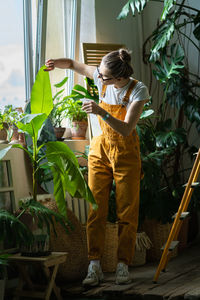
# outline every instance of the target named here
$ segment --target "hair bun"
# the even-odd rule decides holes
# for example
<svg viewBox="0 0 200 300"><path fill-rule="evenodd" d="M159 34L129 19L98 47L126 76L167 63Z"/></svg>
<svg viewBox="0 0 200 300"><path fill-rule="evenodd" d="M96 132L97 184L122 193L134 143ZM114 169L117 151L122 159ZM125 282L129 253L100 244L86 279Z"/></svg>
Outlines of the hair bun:
<svg viewBox="0 0 200 300"><path fill-rule="evenodd" d="M122 49L124 48L120 49L119 50L119 58L125 63L130 63L131 61L131 57L130 53L132 52L130 52L126 49Z"/></svg>

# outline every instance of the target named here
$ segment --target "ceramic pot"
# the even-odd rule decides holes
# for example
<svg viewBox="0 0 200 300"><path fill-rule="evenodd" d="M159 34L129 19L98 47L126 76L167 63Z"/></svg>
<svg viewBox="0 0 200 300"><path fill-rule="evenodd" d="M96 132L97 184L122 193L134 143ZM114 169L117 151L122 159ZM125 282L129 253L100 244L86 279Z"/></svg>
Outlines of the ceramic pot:
<svg viewBox="0 0 200 300"><path fill-rule="evenodd" d="M65 128L63 127L54 127L54 132L57 139L58 140L59 140L63 137L65 130Z"/></svg>
<svg viewBox="0 0 200 300"><path fill-rule="evenodd" d="M74 121L73 123L72 121L71 131L72 139L81 139L81 140L85 139L88 123L85 121Z"/></svg>

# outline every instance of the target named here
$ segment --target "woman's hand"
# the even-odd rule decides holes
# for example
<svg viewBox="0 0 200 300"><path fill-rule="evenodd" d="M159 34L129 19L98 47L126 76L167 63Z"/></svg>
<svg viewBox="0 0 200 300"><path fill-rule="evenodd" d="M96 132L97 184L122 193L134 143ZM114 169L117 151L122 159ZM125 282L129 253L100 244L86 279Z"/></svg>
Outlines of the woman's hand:
<svg viewBox="0 0 200 300"><path fill-rule="evenodd" d="M45 64L47 68L43 70L46 71L51 71L55 69L56 68L66 69L70 69L72 66L72 60L70 59L65 58L61 58L59 59L48 59L45 63Z"/></svg>
<svg viewBox="0 0 200 300"><path fill-rule="evenodd" d="M98 115L102 115L104 111L97 103L96 105L96 102L92 100L88 100L84 102L82 106L82 108L87 114L90 113L96 114Z"/></svg>

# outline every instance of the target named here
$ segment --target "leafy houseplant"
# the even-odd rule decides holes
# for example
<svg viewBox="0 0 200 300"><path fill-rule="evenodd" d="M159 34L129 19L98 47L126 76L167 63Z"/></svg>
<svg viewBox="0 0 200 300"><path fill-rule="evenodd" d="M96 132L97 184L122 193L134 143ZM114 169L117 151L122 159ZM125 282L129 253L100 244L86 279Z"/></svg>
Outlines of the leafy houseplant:
<svg viewBox="0 0 200 300"><path fill-rule="evenodd" d="M171 221L171 216L176 212L183 194L183 184L187 181L188 175L188 169L185 163L188 159L192 159L192 154L197 151L194 143L191 143L191 128L195 128L199 134L200 126L199 73L192 72L188 63L190 57L190 53L187 54L187 49L192 47L199 52L200 28L200 10L188 5L185 0L181 1L131 0L126 3L117 19L125 19L131 10L134 17L137 10L140 14L152 2L163 2L163 10L161 15L161 19L154 31L144 42L143 47L143 59L145 64L153 71L151 75L158 80L163 91L163 95L162 99L157 101L156 106L157 106L154 117L140 122L137 128L140 137L142 162L144 171L144 178L141 184L141 202L140 213L143 220L145 217L154 218L163 223ZM191 26L190 31L190 36L185 34L187 26ZM184 47L185 39L188 45Z"/></svg>
<svg viewBox="0 0 200 300"><path fill-rule="evenodd" d="M82 102L84 98L98 102L98 95L96 92L96 88L93 83L93 81L87 78L86 79L86 83L90 86L91 90L92 91L89 91L82 86L80 85L76 85L74 86L70 95L66 97L66 117L70 120L71 124L72 139L85 139L85 136L88 124L86 112L82 110Z"/></svg>
<svg viewBox="0 0 200 300"><path fill-rule="evenodd" d="M65 199L66 195L66 191L73 196L83 198L92 203L95 209L96 205L93 196L79 168L77 159L68 146L60 142L48 142L38 145L38 141L45 121L50 113L53 107L50 82L48 73L44 71L44 67L42 67L38 73L31 94L31 113L24 116L16 125L21 130L27 134L32 140L32 149L31 151L19 144L14 144L7 147L0 151L0 159L2 159L11 148L18 148L26 152L32 164L32 183L33 187L32 194L32 198L26 202L21 204L22 208L21 215L28 211L36 220L40 228L46 225L48 230L52 221L52 217L55 217L55 213L45 207L37 201L37 178L39 170L42 169L50 168L53 174L54 190L55 199L61 216L58 214L56 217L59 222L66 228L65 222L67 222L66 205ZM43 149L43 157L38 156L41 149Z"/></svg>
<svg viewBox="0 0 200 300"><path fill-rule="evenodd" d="M55 87L59 89L53 98L53 108L49 116L50 119L54 128L55 133L58 140L63 136L65 129L66 128L62 127L62 123L66 116L65 117L66 105L66 97L64 97L64 88L62 88L67 81L69 77L65 77L62 81L54 85Z"/></svg>

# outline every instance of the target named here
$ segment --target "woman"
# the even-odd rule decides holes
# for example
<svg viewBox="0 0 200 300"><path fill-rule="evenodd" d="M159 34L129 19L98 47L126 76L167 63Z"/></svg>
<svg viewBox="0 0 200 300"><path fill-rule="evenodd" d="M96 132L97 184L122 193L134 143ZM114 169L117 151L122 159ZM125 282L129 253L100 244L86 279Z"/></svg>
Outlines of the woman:
<svg viewBox="0 0 200 300"><path fill-rule="evenodd" d="M83 285L96 286L103 280L103 275L100 264L104 246L105 228L107 217L109 196L113 178L116 184L116 207L119 227L118 238L118 262L116 270L116 284L126 284L131 282L128 267L132 261L134 253L138 220L139 198L139 194L141 171L141 167L139 143L139 139L135 128L143 109L144 104L149 98L148 90L144 84L132 78L133 70L131 63L131 57L129 51L125 49L119 49L119 50L111 52L104 56L99 67L90 66L70 59L49 59L46 63L47 71L52 71L55 67L65 69L71 69L80 74L93 79L98 88L100 98L99 105L92 101L84 102L82 107L88 114L92 113L97 115L98 117L102 132L99 136L93 137L90 147L88 162L89 171L88 182L91 190L98 205L98 209L95 211L90 208L87 225L88 249L88 254L90 262L87 277L83 280Z"/></svg>

